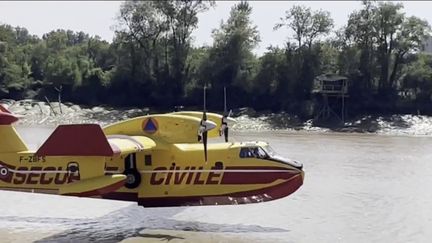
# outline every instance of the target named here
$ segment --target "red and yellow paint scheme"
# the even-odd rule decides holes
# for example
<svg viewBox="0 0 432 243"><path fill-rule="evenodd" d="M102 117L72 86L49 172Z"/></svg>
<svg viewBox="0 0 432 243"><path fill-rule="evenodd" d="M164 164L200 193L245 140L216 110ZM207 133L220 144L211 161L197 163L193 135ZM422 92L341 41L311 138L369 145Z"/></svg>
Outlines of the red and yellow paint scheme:
<svg viewBox="0 0 432 243"><path fill-rule="evenodd" d="M142 116L113 124L102 128L96 124L59 125L38 151L29 151L12 124L19 119L0 104L0 189L7 190L58 194L63 195L134 201L146 207L243 204L262 202L285 197L296 191L303 184L304 174L301 163L278 156L266 142L235 142L209 143L206 147L206 159L203 144L197 142L197 136L203 125L200 112L182 112ZM210 138L220 136L223 115L207 113L208 120L203 122Z"/></svg>

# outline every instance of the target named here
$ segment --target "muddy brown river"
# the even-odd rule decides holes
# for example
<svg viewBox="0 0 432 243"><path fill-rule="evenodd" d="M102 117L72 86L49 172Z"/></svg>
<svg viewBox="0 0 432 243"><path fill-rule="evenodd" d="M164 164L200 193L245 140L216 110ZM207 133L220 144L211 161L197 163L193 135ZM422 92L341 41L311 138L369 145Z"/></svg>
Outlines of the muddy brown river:
<svg viewBox="0 0 432 243"><path fill-rule="evenodd" d="M129 202L0 191L1 204L0 225L0 242L143 242L160 241L179 242L431 242L432 236L432 137L293 132L274 131L270 132L235 132L232 138L236 140L267 140L277 152L285 156L303 162L306 174L304 185L289 197L265 203L235 206L218 206L167 208L143 208ZM32 148L40 146L49 134L50 128L28 128L20 127L19 131Z"/></svg>

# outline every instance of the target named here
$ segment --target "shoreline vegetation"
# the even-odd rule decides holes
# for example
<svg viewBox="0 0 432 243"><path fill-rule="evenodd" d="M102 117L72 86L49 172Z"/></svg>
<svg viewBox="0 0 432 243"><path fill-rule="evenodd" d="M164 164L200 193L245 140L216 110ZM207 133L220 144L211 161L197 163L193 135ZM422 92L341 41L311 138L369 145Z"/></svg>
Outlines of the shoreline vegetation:
<svg viewBox="0 0 432 243"><path fill-rule="evenodd" d="M126 1L120 6L114 38L111 43L85 33L59 29L45 34L40 38L30 33L24 27L15 27L5 24L0 24L0 99L51 101L58 101L69 105L63 109L83 112L82 118L91 120L93 116L101 116L103 122L115 119L108 116L126 116L146 112L141 109L131 110L120 107L152 107L160 111L169 111L179 105L198 110L202 107L202 89L207 86L207 107L211 110L223 110L223 88L227 88L228 107L234 109L236 114L249 113L248 118L262 118L274 127L301 129L305 127L315 127L310 120L316 117L323 100L312 92L314 78L323 74L337 74L348 78L347 119L343 125L335 121L321 121L320 127L329 127L335 131L380 132L380 123L410 126L414 118L429 121L427 115L432 115L432 55L421 52L425 40L430 38L431 29L428 22L413 16L405 16L402 3L363 1L362 8L351 13L345 26L339 29L334 28L333 20L329 12L296 5L289 9L279 22L274 24L274 31L284 28L289 30L288 42L282 47L269 46L267 51L261 56L253 55L253 49L261 42L257 27L251 19L252 7L246 2L239 2L232 7L229 18L222 21L219 27L213 31L213 43L208 46L192 46L192 32L198 27L198 13L204 13L218 3L211 1ZM49 123L50 118L42 118L28 123ZM340 110L339 104L332 104L334 110ZM65 122L71 113L64 112ZM99 111L102 103L107 109ZM238 107L251 107L244 110Z"/></svg>
<svg viewBox="0 0 432 243"><path fill-rule="evenodd" d="M385 116L378 116L364 115L349 119L343 124L338 123L316 124L311 120L302 120L297 116L283 112L279 113L273 113L269 111L258 112L251 108L242 108L233 110L232 116L237 122L231 127L235 131L253 131L257 132L274 131L280 131L319 132L323 133L332 132L355 133L365 133L395 135L424 136L432 136L432 117L421 115L401 115L396 114ZM93 107L85 106L80 106L69 102L61 105L57 102L48 103L41 101L27 99L18 101L10 100L1 100L0 103L8 104L9 110L21 118L16 125L29 127L36 126L45 126L52 127L61 124L84 123L96 123L102 126L126 119L144 115L165 112L171 112L174 110L158 110L154 108L134 108L130 107L126 108L115 108L107 106L97 106Z"/></svg>

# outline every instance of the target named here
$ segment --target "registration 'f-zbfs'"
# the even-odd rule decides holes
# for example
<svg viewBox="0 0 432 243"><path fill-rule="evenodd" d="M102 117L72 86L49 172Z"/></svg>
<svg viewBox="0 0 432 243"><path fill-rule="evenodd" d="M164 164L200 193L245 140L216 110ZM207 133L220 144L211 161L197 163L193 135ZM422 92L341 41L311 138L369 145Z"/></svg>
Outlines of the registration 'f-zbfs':
<svg viewBox="0 0 432 243"><path fill-rule="evenodd" d="M12 125L19 119L0 104L0 189L6 190L39 192L73 196L135 201L140 205L148 207L240 204L262 202L286 197L297 190L303 183L304 174L301 163L278 156L266 142L237 142L207 143L207 138L214 138L228 133L227 117L213 113L206 113L202 120L203 112L180 112L142 116L113 124L102 128L98 124L59 125L42 146L36 151L30 151Z"/></svg>

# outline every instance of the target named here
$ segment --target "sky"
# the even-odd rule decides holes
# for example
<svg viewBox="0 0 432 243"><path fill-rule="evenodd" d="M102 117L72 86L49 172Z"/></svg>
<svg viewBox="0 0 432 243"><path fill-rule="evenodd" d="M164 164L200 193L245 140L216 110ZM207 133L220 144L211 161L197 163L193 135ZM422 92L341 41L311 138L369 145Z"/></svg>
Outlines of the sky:
<svg viewBox="0 0 432 243"><path fill-rule="evenodd" d="M121 1L0 1L0 24L8 24L27 28L31 34L35 34L41 37L45 33L57 29L70 29L74 31L83 31L91 35L99 35L103 39L111 42ZM273 30L273 26L285 15L285 11L294 5L304 5L316 10L322 9L330 12L335 24L335 29L345 26L349 14L355 10L361 8L361 2L357 1L249 1L253 9L251 17L252 22L257 25L261 38L259 46L253 51L260 56L268 46L283 46L291 34L287 29ZM208 11L198 15L199 19L198 27L193 33L194 45L212 45L211 31L220 26L221 20L227 20L231 7L238 1L217 1L216 6ZM426 20L432 24L432 16L430 12L432 8L432 1L404 1L406 16L414 15Z"/></svg>

